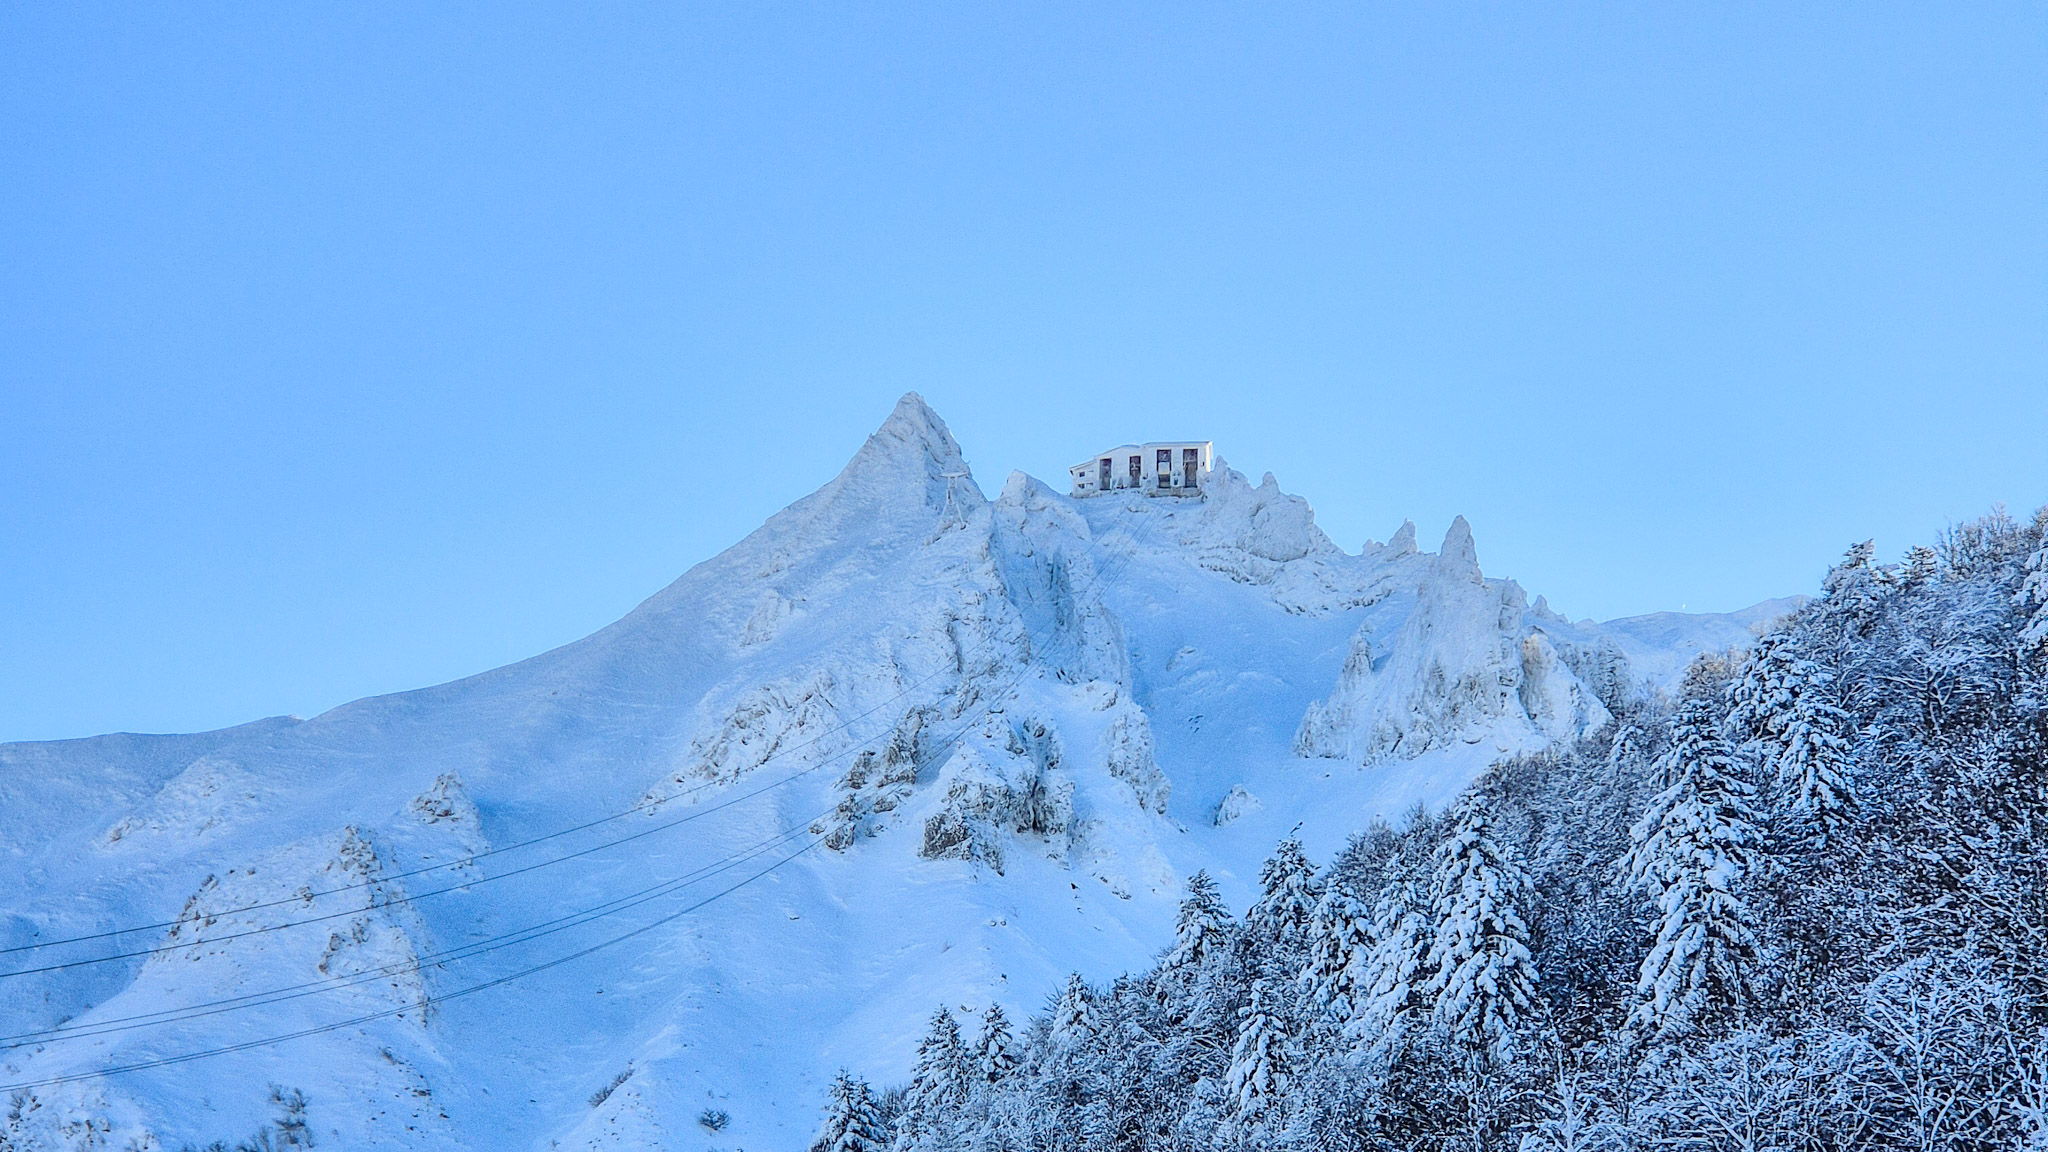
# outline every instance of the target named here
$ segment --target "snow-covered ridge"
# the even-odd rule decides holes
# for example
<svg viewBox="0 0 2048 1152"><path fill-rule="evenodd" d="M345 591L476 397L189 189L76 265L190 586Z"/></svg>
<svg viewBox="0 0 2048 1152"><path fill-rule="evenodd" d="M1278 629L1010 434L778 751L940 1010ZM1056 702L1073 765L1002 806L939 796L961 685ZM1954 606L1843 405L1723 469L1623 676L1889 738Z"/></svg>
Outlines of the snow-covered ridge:
<svg viewBox="0 0 2048 1152"><path fill-rule="evenodd" d="M171 927L0 956L0 973L127 952L144 955L0 980L0 1030L43 1038L0 1053L0 1083L17 1084L245 1043L364 1015L366 1002L406 1009L361 1025L198 1061L44 1088L0 1132L18 1148L202 1145L299 1122L331 1147L702 1147L701 1114L723 1113L718 1146L799 1148L834 1068L897 1079L934 1004L1005 1004L1021 1019L1076 969L1095 979L1147 961L1167 935L1182 876L1207 867L1234 896L1289 827L1322 855L1376 814L1449 799L1493 757L1596 729L1623 695L1650 690L1696 652L1747 638L1753 618L1698 617L1572 624L1481 569L1470 529L1459 519L1436 554L1417 551L1413 526L1353 555L1326 538L1305 501L1215 463L1198 499L1111 492L1077 502L1020 473L988 499L939 416L910 394L833 480L591 638L455 683L214 733L0 746L0 949L160 922ZM318 993L71 1040L47 1034L286 986ZM669 881L675 888L543 937L439 962L465 944L564 920ZM637 929L641 934L513 983L436 1005L445 996ZM259 932L220 941L219 926L244 921ZM280 899L317 891L304 914Z"/></svg>

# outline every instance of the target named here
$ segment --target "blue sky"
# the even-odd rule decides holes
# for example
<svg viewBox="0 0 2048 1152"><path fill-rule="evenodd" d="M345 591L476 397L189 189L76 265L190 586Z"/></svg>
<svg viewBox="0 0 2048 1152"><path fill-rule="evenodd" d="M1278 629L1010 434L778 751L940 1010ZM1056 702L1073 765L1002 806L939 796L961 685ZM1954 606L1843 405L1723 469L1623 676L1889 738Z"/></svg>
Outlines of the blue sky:
<svg viewBox="0 0 2048 1152"><path fill-rule="evenodd" d="M1473 522L1483 563L1575 616L1729 608L1814 586L1845 544L1874 535L1889 555L2001 500L2022 511L2048 500L2048 17L2039 5L1429 5L14 5L0 12L0 740L211 727L439 681L520 658L588 633L831 476L905 389L921 390L948 420L988 491L1015 467L1049 478L1107 441L1201 436L1252 477L1273 470L1349 549L1413 517L1429 547L1456 513Z"/></svg>

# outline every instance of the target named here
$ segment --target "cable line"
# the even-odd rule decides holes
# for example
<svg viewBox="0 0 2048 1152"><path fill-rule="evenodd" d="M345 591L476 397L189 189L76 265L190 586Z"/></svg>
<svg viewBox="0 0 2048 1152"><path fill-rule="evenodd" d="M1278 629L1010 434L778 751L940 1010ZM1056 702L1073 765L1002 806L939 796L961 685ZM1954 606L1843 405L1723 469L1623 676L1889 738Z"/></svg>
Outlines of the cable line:
<svg viewBox="0 0 2048 1152"><path fill-rule="evenodd" d="M837 756L752 790L661 824L574 852L518 868L421 893L394 895L381 902L212 937L208 942L218 943L351 916L376 908L408 904L432 896L461 891L589 855L679 826L744 802L830 765ZM182 942L166 942L145 949L58 963L0 973L0 980L157 955L189 946ZM238 914L240 908L211 914L215 920ZM303 901L302 895L289 900L264 902L264 906ZM354 890L380 882L349 886Z"/></svg>
<svg viewBox="0 0 2048 1152"><path fill-rule="evenodd" d="M130 1031L277 1003L368 983L430 966L442 967L567 930L654 900L764 854L804 834L810 823L831 812L829 807L814 818L758 843L745 852L718 859L681 875L578 911L491 937L338 978L315 981L147 1013L59 1026L0 1038L0 1051ZM188 947L213 941L198 941Z"/></svg>
<svg viewBox="0 0 2048 1152"><path fill-rule="evenodd" d="M778 869L817 847L823 841L814 841L762 870L681 910L581 950L503 976L428 999L424 1004L399 1007L280 1035L195 1052L87 1072L81 1072L0 1086L0 1093L9 1093L174 1065L267 1046L389 1018L494 988L571 962L653 930L701 908Z"/></svg>

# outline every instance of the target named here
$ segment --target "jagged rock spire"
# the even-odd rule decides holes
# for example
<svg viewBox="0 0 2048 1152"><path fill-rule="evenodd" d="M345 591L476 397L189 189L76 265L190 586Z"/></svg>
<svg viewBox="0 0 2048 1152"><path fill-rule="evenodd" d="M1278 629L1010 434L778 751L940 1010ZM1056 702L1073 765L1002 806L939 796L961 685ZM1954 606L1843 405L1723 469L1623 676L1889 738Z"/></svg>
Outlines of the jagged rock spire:
<svg viewBox="0 0 2048 1152"><path fill-rule="evenodd" d="M1412 520L1404 520L1401 526L1389 541L1387 551L1390 556L1403 556L1417 552L1417 535L1415 526Z"/></svg>
<svg viewBox="0 0 2048 1152"><path fill-rule="evenodd" d="M1480 570L1474 538L1469 524L1463 516L1455 517L1447 532L1439 551L1440 558L1447 563L1467 568L1477 577Z"/></svg>

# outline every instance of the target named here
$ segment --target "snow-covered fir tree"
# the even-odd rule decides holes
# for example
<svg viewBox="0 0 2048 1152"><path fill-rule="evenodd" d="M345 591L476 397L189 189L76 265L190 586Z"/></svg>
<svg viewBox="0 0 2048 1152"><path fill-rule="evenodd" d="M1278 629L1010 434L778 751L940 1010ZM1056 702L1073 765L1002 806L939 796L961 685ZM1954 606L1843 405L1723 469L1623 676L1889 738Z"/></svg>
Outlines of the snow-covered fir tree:
<svg viewBox="0 0 2048 1152"><path fill-rule="evenodd" d="M1434 947L1434 933L1425 896L1415 881L1400 879L1389 883L1383 890L1373 912L1371 930L1372 946L1367 963L1368 981L1364 1010L1346 1035L1382 1063L1397 1056L1412 1026L1433 1011L1433 1004L1423 993L1434 971L1428 966Z"/></svg>
<svg viewBox="0 0 2048 1152"><path fill-rule="evenodd" d="M1373 952L1372 911L1341 877L1333 877L1319 898L1307 934L1306 957L1299 981L1311 1014L1344 1035L1352 1033L1370 1001L1371 957Z"/></svg>
<svg viewBox="0 0 2048 1152"><path fill-rule="evenodd" d="M1094 1039L1097 1031L1097 1021L1093 994L1086 983L1078 973L1071 973L1065 986L1054 1002L1050 1024L1050 1034L1055 1044L1070 1050L1086 1044Z"/></svg>
<svg viewBox="0 0 2048 1152"><path fill-rule="evenodd" d="M1800 661L1795 640L1790 633L1780 630L1764 634L1743 660L1736 677L1728 686L1729 709L1724 727L1739 741L1776 736L1783 717L1789 715L1793 701L1793 667Z"/></svg>
<svg viewBox="0 0 2048 1152"><path fill-rule="evenodd" d="M1640 966L1632 1021L1663 1035L1681 1032L1705 1009L1743 1006L1749 993L1749 968L1756 954L1756 938L1739 888L1752 867L1757 838L1750 798L1753 794L1720 731L1722 720L1708 699L1692 699L1684 704L1673 727L1671 743L1654 770L1659 779L1671 781L1631 830L1632 847L1624 865L1629 879L1647 894L1654 905L1655 940Z"/></svg>
<svg viewBox="0 0 2048 1152"><path fill-rule="evenodd" d="M2021 645L2048 652L2048 516L2036 516L2035 533L2039 543L2024 562L2024 577L2016 597L2017 603L2026 616L2026 622L2018 633Z"/></svg>
<svg viewBox="0 0 2048 1152"><path fill-rule="evenodd" d="M1289 1085L1286 1057L1287 1031L1280 1009L1280 999L1266 979L1254 980L1247 1002L1239 1011L1239 1021L1226 1078L1226 1089L1239 1116L1258 1118L1285 1095Z"/></svg>
<svg viewBox="0 0 2048 1152"><path fill-rule="evenodd" d="M825 1122L809 1147L810 1152L883 1152L889 1145L880 1114L867 1083L841 1070L832 1083Z"/></svg>
<svg viewBox="0 0 2048 1152"><path fill-rule="evenodd" d="M1606 756L1609 783L1618 781L1644 757L1644 733L1637 725L1624 720L1618 723Z"/></svg>
<svg viewBox="0 0 2048 1152"><path fill-rule="evenodd" d="M1822 609L1838 628L1853 636L1866 634L1877 618L1895 583L1892 573L1873 563L1875 551L1874 541L1865 541L1849 548L1842 560L1832 567L1823 580Z"/></svg>
<svg viewBox="0 0 2048 1152"><path fill-rule="evenodd" d="M957 1022L950 1011L942 1007L934 1014L929 1031L919 1047L910 1084L905 1091L902 1110L897 1119L893 1147L900 1152L930 1152L942 1146L947 1127L967 1101L973 1081L968 1054Z"/></svg>
<svg viewBox="0 0 2048 1152"><path fill-rule="evenodd" d="M1454 830L1437 851L1431 947L1424 963L1431 974L1428 985L1434 1021L1454 1043L1476 1058L1498 1063L1514 1057L1518 1028L1535 1007L1537 971L1528 944L1528 929L1521 910L1531 896L1531 881L1518 862L1494 839L1491 816L1484 800L1468 794L1457 816Z"/></svg>
<svg viewBox="0 0 2048 1152"><path fill-rule="evenodd" d="M1939 556L1933 549L1920 545L1916 545L1908 549L1899 567L1896 582L1901 589L1918 589L1939 575Z"/></svg>
<svg viewBox="0 0 2048 1152"><path fill-rule="evenodd" d="M1760 767L1777 782L1777 790L1793 819L1810 824L1824 837L1842 828L1856 802L1848 714L1827 699L1831 676L1815 661L1801 657L1790 634L1777 631L1760 638L1730 689L1732 707L1726 725L1760 755Z"/></svg>
<svg viewBox="0 0 2048 1152"><path fill-rule="evenodd" d="M1261 897L1246 917L1246 924L1287 951L1298 950L1305 941L1320 896L1314 868L1297 838L1290 836L1277 846L1274 855L1263 864L1260 875Z"/></svg>
<svg viewBox="0 0 2048 1152"><path fill-rule="evenodd" d="M977 1071L985 1082L994 1083L1006 1078L1019 1064L1015 1041L1005 1014L1000 1005L991 1003L983 1014L981 1030L975 1045Z"/></svg>
<svg viewBox="0 0 2048 1152"><path fill-rule="evenodd" d="M1224 943L1231 919L1214 882L1205 870L1198 870L1187 881L1187 894L1180 905L1176 921L1174 945L1163 966L1170 971L1198 965Z"/></svg>

